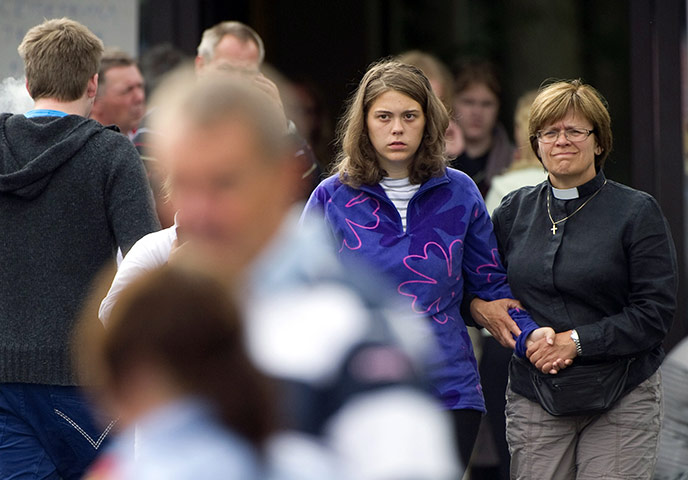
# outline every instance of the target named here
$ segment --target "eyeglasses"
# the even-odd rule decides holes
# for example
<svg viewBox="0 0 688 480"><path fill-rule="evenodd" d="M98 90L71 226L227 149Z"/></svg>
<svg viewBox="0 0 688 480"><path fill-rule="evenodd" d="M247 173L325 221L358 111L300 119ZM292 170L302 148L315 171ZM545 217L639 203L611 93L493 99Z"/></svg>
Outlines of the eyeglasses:
<svg viewBox="0 0 688 480"><path fill-rule="evenodd" d="M581 142L588 138L594 131L594 129L576 128L570 128L563 130L563 133L566 139L572 142ZM537 139L542 143L549 144L556 142L562 132L562 130L547 130L545 131L538 131L536 134Z"/></svg>

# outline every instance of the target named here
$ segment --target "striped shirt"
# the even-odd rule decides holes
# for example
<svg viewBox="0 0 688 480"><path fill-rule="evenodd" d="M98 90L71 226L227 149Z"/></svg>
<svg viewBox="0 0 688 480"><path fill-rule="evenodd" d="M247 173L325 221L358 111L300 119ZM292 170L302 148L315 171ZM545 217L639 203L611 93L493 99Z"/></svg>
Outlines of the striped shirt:
<svg viewBox="0 0 688 480"><path fill-rule="evenodd" d="M408 177L401 179L394 179L386 177L381 180L380 184L383 189L396 208L400 215L404 231L406 231L407 215L407 208L410 200L420 187L420 184L415 185L411 184Z"/></svg>

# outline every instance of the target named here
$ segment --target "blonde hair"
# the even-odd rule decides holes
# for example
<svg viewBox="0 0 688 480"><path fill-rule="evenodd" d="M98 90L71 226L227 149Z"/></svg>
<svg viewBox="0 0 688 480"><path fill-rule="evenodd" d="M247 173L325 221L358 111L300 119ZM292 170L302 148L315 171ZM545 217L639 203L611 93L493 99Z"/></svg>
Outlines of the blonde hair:
<svg viewBox="0 0 688 480"><path fill-rule="evenodd" d="M538 90L531 90L522 95L517 102L514 114L514 138L517 154L513 163L509 168L509 171L541 165L539 158L534 154L530 145L530 138L528 130L531 106L538 93Z"/></svg>
<svg viewBox="0 0 688 480"><path fill-rule="evenodd" d="M213 60L215 48L225 35L233 36L245 43L250 41L256 44L259 54L258 65L261 65L264 60L265 52L263 41L259 34L249 26L237 21L226 21L215 25L205 30L202 36L202 39L197 49L197 54L204 59L205 63Z"/></svg>
<svg viewBox="0 0 688 480"><path fill-rule="evenodd" d="M441 95L436 92L448 110L451 106L454 87L454 81L452 75L447 67L435 56L419 50L412 50L400 54L396 59L397 61L418 67L430 79L436 79L441 86L442 90Z"/></svg>
<svg viewBox="0 0 688 480"><path fill-rule="evenodd" d="M595 154L595 166L598 171L603 167L605 161L612 149L613 141L611 129L611 120L604 97L593 87L584 83L579 79L560 81L552 83L541 88L531 107L529 124L528 129L531 147L535 154L539 159L537 132L547 125L557 122L571 113L581 116L591 123L597 143L601 148L600 154Z"/></svg>
<svg viewBox="0 0 688 480"><path fill-rule="evenodd" d="M338 156L334 171L339 174L340 181L355 188L363 184L372 185L379 183L386 174L378 161L376 152L368 136L366 118L369 108L380 95L389 91L395 91L406 95L420 104L426 120L423 138L409 169L409 181L414 184L421 184L433 177L442 175L446 168L446 159L444 155L444 135L449 123L448 115L445 107L433 91L428 79L418 67L391 60L382 60L369 68L351 99L338 127L337 140L341 150Z"/></svg>
<svg viewBox="0 0 688 480"><path fill-rule="evenodd" d="M66 102L79 99L85 93L89 80L98 72L103 50L103 42L85 26L67 18L47 20L31 28L26 34L18 48L18 52L24 62L28 88L33 99L52 98Z"/></svg>

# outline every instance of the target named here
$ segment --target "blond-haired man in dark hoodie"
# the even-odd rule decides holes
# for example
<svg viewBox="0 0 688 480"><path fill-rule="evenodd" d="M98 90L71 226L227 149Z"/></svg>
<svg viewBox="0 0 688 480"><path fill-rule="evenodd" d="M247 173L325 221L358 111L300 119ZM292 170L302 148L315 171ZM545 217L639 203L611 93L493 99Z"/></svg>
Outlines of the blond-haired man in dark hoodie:
<svg viewBox="0 0 688 480"><path fill-rule="evenodd" d="M87 118L96 94L103 44L91 31L77 22L65 18L47 20L28 31L18 50L25 63L28 90L35 102L35 108L23 115L0 114L0 256L2 263L0 270L0 478L78 479L104 443L112 424L96 422L80 390L70 362L70 342L72 326L95 274L110 262L114 264L117 248L125 252L142 236L158 228L147 180L136 151L127 138Z"/></svg>

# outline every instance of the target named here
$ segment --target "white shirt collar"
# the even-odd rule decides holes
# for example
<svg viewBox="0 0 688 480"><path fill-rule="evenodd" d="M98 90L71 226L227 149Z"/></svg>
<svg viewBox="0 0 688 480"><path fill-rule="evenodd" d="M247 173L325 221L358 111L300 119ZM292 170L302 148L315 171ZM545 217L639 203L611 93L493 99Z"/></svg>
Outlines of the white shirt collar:
<svg viewBox="0 0 688 480"><path fill-rule="evenodd" d="M552 193L554 197L560 200L567 200L576 199L580 197L577 187L566 189L559 189L552 186Z"/></svg>

